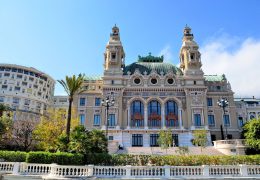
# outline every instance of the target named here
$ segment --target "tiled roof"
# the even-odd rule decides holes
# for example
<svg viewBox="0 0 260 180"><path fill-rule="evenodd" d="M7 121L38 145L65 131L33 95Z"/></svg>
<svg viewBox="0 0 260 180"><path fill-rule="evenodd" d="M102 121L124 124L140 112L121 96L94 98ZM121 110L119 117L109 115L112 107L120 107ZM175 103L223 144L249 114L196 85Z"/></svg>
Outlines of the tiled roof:
<svg viewBox="0 0 260 180"><path fill-rule="evenodd" d="M222 75L204 75L205 79L205 81L208 81L215 82L213 81L217 82L221 81L225 81L226 79L225 75L224 74Z"/></svg>

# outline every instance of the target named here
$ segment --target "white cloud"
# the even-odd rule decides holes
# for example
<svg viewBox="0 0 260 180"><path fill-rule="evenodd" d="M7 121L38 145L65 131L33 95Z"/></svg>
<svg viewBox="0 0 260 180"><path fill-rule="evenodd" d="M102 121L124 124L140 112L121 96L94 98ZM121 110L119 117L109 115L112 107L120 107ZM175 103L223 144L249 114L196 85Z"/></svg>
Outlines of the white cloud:
<svg viewBox="0 0 260 180"><path fill-rule="evenodd" d="M166 46L160 51L159 56L163 56L162 55L164 56L164 60L167 62L173 61L172 60L172 58L173 56L171 52L171 47L168 45Z"/></svg>
<svg viewBox="0 0 260 180"><path fill-rule="evenodd" d="M260 98L260 82L258 78L260 78L260 41L252 38L248 38L243 40L239 39L236 37L231 37L226 35L224 36L219 36L218 38L214 38L209 41L201 48L203 67L202 67L205 74L225 74L228 80L231 84L232 89L235 93L235 97L241 97L245 96L250 97L255 96Z"/></svg>

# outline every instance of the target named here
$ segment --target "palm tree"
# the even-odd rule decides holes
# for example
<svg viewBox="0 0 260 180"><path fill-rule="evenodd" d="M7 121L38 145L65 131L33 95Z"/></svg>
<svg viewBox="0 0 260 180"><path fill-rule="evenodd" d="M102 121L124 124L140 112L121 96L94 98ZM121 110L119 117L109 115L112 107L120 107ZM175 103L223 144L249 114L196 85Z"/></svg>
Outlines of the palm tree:
<svg viewBox="0 0 260 180"><path fill-rule="evenodd" d="M68 144L70 140L70 135L71 119L72 107L73 97L76 93L80 93L84 91L82 85L84 81L85 77L85 76L80 74L76 77L74 74L72 77L67 76L66 75L65 80L58 80L58 81L64 88L69 97L69 106L67 119L66 130L66 138Z"/></svg>

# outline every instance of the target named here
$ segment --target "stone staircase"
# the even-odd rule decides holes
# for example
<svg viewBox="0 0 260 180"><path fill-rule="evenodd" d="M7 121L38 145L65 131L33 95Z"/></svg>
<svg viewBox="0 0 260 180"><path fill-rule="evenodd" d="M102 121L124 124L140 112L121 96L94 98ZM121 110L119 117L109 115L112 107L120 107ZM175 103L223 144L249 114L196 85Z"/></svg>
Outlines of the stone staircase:
<svg viewBox="0 0 260 180"><path fill-rule="evenodd" d="M159 147L127 147L122 150L119 150L115 153L118 154L132 154L149 155L153 154L158 155L180 155L178 152L179 148L177 147L172 147L166 150ZM188 147L189 150L187 154L192 155L223 155L223 154L212 146L209 146L204 148L198 147Z"/></svg>

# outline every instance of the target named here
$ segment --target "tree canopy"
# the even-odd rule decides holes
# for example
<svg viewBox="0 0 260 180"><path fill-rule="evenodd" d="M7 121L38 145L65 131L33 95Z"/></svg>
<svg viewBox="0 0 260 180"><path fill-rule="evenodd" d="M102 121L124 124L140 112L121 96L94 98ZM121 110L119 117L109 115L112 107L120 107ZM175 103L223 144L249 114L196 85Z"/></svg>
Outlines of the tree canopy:
<svg viewBox="0 0 260 180"><path fill-rule="evenodd" d="M171 130L161 130L159 133L159 137L157 141L159 145L161 148L166 150L167 153L167 149L173 144L172 134Z"/></svg>
<svg viewBox="0 0 260 180"><path fill-rule="evenodd" d="M59 148L59 138L62 134L64 135L65 134L66 122L66 111L63 109L56 110L54 109L49 109L48 111L48 115L46 116L42 116L41 119L39 123L36 127L33 133L33 135L34 139L38 141L38 147L44 149L42 150L51 151L57 151ZM76 118L72 118L72 126L73 128L78 125L78 119Z"/></svg>
<svg viewBox="0 0 260 180"><path fill-rule="evenodd" d="M193 133L193 138L194 136L193 143L194 145L202 147L201 148L201 152L203 147L204 149L207 145L208 140L207 139L207 131L205 130L195 130Z"/></svg>
<svg viewBox="0 0 260 180"><path fill-rule="evenodd" d="M243 126L244 133L243 131L244 134L243 134L246 140L246 144L252 148L259 150L260 150L260 119L253 119L249 121Z"/></svg>

